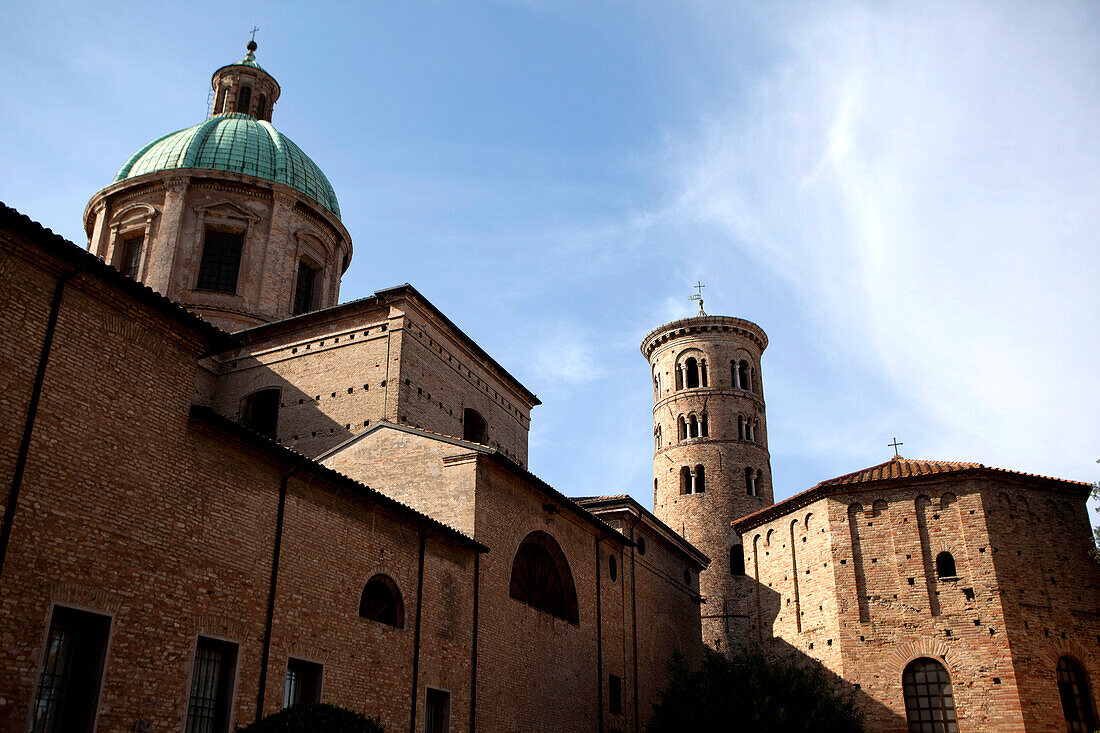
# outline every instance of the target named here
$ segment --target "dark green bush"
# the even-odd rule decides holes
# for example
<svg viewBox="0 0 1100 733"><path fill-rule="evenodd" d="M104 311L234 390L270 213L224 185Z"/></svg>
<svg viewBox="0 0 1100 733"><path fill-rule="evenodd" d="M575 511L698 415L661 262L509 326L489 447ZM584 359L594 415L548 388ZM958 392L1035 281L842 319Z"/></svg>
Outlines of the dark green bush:
<svg viewBox="0 0 1100 733"><path fill-rule="evenodd" d="M238 728L239 733L310 733L322 731L326 733L386 733L378 718L369 718L358 712L328 704L318 703L316 704L298 704L268 716L244 728Z"/></svg>
<svg viewBox="0 0 1100 733"><path fill-rule="evenodd" d="M729 659L713 649L706 648L703 661L698 670L690 670L678 652L670 664L670 682L654 706L654 716L646 729L647 733L678 733L682 731L745 733L863 733L862 713L856 707L854 695L838 693L823 667L815 661L802 666L791 661L771 658L756 646L739 650Z"/></svg>

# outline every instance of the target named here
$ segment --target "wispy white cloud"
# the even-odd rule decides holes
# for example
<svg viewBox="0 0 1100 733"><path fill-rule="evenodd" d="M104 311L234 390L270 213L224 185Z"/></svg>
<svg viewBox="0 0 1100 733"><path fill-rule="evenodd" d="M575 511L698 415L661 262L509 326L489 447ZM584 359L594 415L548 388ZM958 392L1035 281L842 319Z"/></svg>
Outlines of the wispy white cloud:
<svg viewBox="0 0 1100 733"><path fill-rule="evenodd" d="M749 89L731 89L729 109L672 147L679 182L677 216L711 225L724 235L707 256L731 268L738 257L757 260L796 292L827 350L841 359L857 360L891 387L900 404L911 403L922 456L970 457L1013 468L1088 479L1100 450L1100 382L1094 375L1100 356L1100 251L1095 244L1100 225L1100 113L1095 20L1073 5L931 4L828 7L782 23L780 61ZM876 414L837 410L830 422L869 425L891 410L883 406ZM805 450L835 451L835 439L805 444Z"/></svg>

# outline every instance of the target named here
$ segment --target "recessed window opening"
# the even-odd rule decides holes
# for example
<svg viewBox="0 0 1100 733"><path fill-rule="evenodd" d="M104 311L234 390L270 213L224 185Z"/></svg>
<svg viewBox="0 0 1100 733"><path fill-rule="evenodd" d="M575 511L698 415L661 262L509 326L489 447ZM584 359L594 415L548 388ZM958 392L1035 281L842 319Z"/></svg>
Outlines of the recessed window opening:
<svg viewBox="0 0 1100 733"><path fill-rule="evenodd" d="M609 573L610 579L614 582L617 578L617 558L613 555L608 555L608 563Z"/></svg>
<svg viewBox="0 0 1100 733"><path fill-rule="evenodd" d="M646 543L644 537L639 537L636 542L638 553L641 555L645 555L646 551Z"/></svg>
<svg viewBox="0 0 1100 733"><path fill-rule="evenodd" d="M682 415L677 418L678 430L678 440L684 440L688 437L687 424L685 419Z"/></svg>
<svg viewBox="0 0 1100 733"><path fill-rule="evenodd" d="M292 312L294 316L312 311L317 307L316 296L318 290L317 285L321 269L313 267L306 259L299 260Z"/></svg>
<svg viewBox="0 0 1100 733"><path fill-rule="evenodd" d="M223 85L218 91L214 108L214 114L221 114L224 110L224 102L226 93L226 89Z"/></svg>
<svg viewBox="0 0 1100 733"><path fill-rule="evenodd" d="M130 236L123 240L121 244L122 256L119 262L119 269L125 275L137 280L140 265L144 232L134 236Z"/></svg>
<svg viewBox="0 0 1100 733"><path fill-rule="evenodd" d="M696 465L694 475L694 493L699 494L704 493L706 489L705 482L705 470L703 465Z"/></svg>
<svg viewBox="0 0 1100 733"><path fill-rule="evenodd" d="M694 357L689 357L685 362L684 367L686 378L686 388L698 388L700 385L700 379L698 363Z"/></svg>
<svg viewBox="0 0 1100 733"><path fill-rule="evenodd" d="M950 552L945 551L939 553L936 558L936 569L938 578L953 578L957 577L957 573L956 564L954 559Z"/></svg>
<svg viewBox="0 0 1100 733"><path fill-rule="evenodd" d="M701 416L700 425L700 437L708 437L709 435L708 415L704 412Z"/></svg>
<svg viewBox="0 0 1100 733"><path fill-rule="evenodd" d="M608 683L609 713L616 715L622 714L622 682L621 677L613 674L609 674Z"/></svg>
<svg viewBox="0 0 1100 733"><path fill-rule="evenodd" d="M699 437L699 424L696 416L693 414L688 417L688 438L695 438Z"/></svg>
<svg viewBox="0 0 1100 733"><path fill-rule="evenodd" d="M741 576L745 575L745 569L744 546L741 544L730 545L729 557L730 555L730 572L732 576Z"/></svg>
<svg viewBox="0 0 1100 733"><path fill-rule="evenodd" d="M674 370L675 374L675 390L682 390L684 387L683 371L678 364Z"/></svg>
<svg viewBox="0 0 1100 733"><path fill-rule="evenodd" d="M1081 665L1074 657L1062 656L1057 662L1057 681L1064 716L1069 733L1090 733L1097 728L1087 677Z"/></svg>
<svg viewBox="0 0 1100 733"><path fill-rule="evenodd" d="M752 391L752 385L750 367L748 361L742 359L738 367L738 387L742 389Z"/></svg>
<svg viewBox="0 0 1100 733"><path fill-rule="evenodd" d="M529 533L518 548L513 563L508 594L513 598L574 624L579 624L579 619L576 592L568 563L559 545L548 533L539 530Z"/></svg>
<svg viewBox="0 0 1100 733"><path fill-rule="evenodd" d="M463 412L463 438L468 441L482 444L487 443L487 425L485 420L479 412L471 408L465 408Z"/></svg>
<svg viewBox="0 0 1100 733"><path fill-rule="evenodd" d="M738 440L746 440L745 425L745 421L743 415L738 415Z"/></svg>
<svg viewBox="0 0 1100 733"><path fill-rule="evenodd" d="M382 574L377 574L367 582L361 595L359 610L360 617L398 628L403 628L403 603L399 589L392 579Z"/></svg>
<svg viewBox="0 0 1100 733"><path fill-rule="evenodd" d="M690 469L686 466L682 466L679 473L680 479L680 495L686 495L691 493L692 485L692 479Z"/></svg>
<svg viewBox="0 0 1100 733"><path fill-rule="evenodd" d="M321 698L321 686L323 671L323 665L294 658L289 658L286 673L283 708L302 703L319 703Z"/></svg>
<svg viewBox="0 0 1100 733"><path fill-rule="evenodd" d="M700 383L702 387L708 387L708 382L707 365L705 359L699 359L699 371Z"/></svg>
<svg viewBox="0 0 1100 733"><path fill-rule="evenodd" d="M31 727L34 732L91 731L95 721L110 623L109 617L59 606L53 609L46 647L40 670Z"/></svg>
<svg viewBox="0 0 1100 733"><path fill-rule="evenodd" d="M253 393L242 399L240 411L240 423L262 435L274 439L277 434L277 426L280 401L280 388L266 388Z"/></svg>
<svg viewBox="0 0 1100 733"><path fill-rule="evenodd" d="M236 111L243 114L249 114L251 103L251 87L247 86L242 86L238 93Z"/></svg>
<svg viewBox="0 0 1100 733"><path fill-rule="evenodd" d="M259 119L265 118L267 105L266 94L261 93L258 98L256 113L256 117Z"/></svg>
<svg viewBox="0 0 1100 733"><path fill-rule="evenodd" d="M450 729L450 692L427 687L425 701L425 714L424 733L448 733Z"/></svg>
<svg viewBox="0 0 1100 733"><path fill-rule="evenodd" d="M956 714L950 678L944 666L932 658L918 658L907 665L903 673L903 689L909 733L958 733Z"/></svg>
<svg viewBox="0 0 1100 733"><path fill-rule="evenodd" d="M244 239L244 233L208 229L205 233L205 237L197 285L197 289L235 294L237 289L237 284Z"/></svg>
<svg viewBox="0 0 1100 733"><path fill-rule="evenodd" d="M237 661L238 644L204 637L199 637L196 646L185 729L186 733L225 733L229 728L232 693Z"/></svg>

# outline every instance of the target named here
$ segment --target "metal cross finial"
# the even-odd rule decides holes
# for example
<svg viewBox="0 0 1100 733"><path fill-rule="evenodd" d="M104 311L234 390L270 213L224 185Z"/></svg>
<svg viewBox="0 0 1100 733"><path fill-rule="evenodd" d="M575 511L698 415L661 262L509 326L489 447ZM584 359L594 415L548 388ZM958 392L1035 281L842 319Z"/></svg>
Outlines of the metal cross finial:
<svg viewBox="0 0 1100 733"><path fill-rule="evenodd" d="M701 293L702 289L707 287L700 282L702 281L697 281L697 285L693 286L698 292L689 296L690 300L698 301L700 310L699 312L699 316L704 316L706 315L703 309L703 299Z"/></svg>
<svg viewBox="0 0 1100 733"><path fill-rule="evenodd" d="M900 458L900 455L897 448L901 445L904 445L904 443L901 443L896 440L896 436L893 439L894 443L888 444L890 447L894 447L895 451L895 457Z"/></svg>
<svg viewBox="0 0 1100 733"><path fill-rule="evenodd" d="M251 31L251 40L254 41L255 39L255 33L259 30L261 30L257 27L254 27Z"/></svg>

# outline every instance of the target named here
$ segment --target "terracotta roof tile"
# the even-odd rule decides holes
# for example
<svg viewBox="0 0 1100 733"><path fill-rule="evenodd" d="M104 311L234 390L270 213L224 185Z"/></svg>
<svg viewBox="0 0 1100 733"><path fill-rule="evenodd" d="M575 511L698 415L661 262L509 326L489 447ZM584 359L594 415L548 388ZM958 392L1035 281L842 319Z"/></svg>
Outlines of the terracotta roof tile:
<svg viewBox="0 0 1100 733"><path fill-rule="evenodd" d="M821 482L816 486L830 486L863 483L874 481L904 478L973 469L984 468L981 463L915 460L896 457L887 462Z"/></svg>

